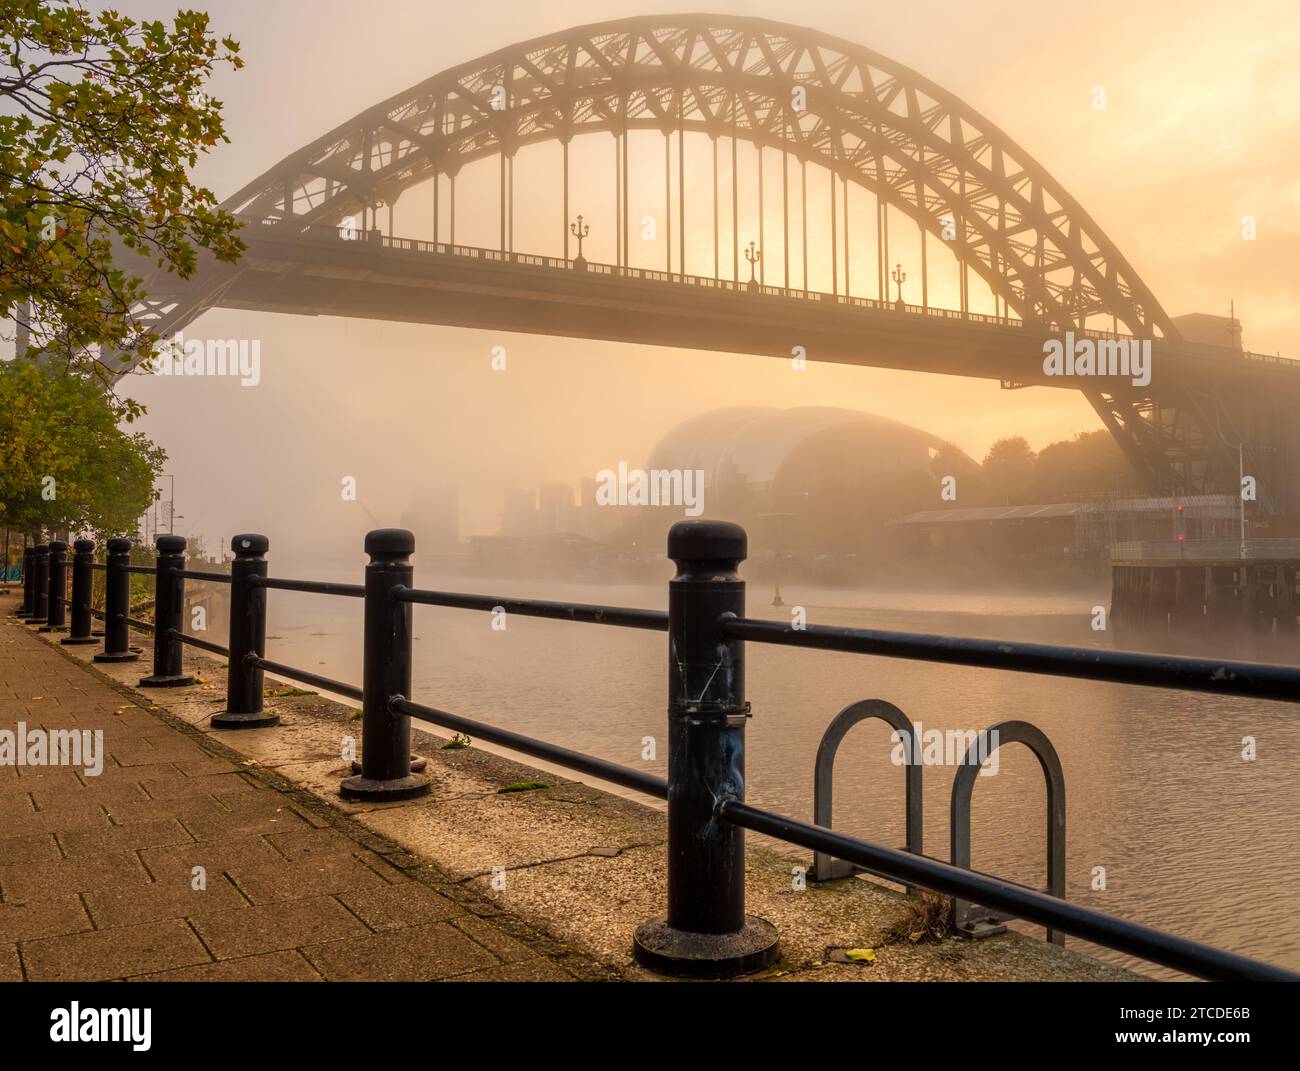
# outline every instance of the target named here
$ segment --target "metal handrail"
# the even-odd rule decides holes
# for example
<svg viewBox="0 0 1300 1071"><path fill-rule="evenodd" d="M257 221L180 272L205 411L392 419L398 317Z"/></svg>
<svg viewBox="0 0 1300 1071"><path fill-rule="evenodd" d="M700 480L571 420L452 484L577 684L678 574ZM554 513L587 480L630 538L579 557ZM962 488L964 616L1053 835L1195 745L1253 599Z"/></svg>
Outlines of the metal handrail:
<svg viewBox="0 0 1300 1071"><path fill-rule="evenodd" d="M736 799L721 799L714 812L719 819L797 845L844 859L861 867L956 896L968 898L1065 933L1203 978L1225 981L1300 981L1300 974L1106 914L991 875L963 869L941 861L878 845L763 810Z"/></svg>
<svg viewBox="0 0 1300 1071"><path fill-rule="evenodd" d="M394 598L400 602L491 612L502 610L510 614L613 626L665 631L669 625L667 612L642 609L584 604L572 604L550 601L434 591L401 587L394 591Z"/></svg>
<svg viewBox="0 0 1300 1071"><path fill-rule="evenodd" d="M227 657L229 656L229 649L218 644L189 635L177 630L168 630L168 635L182 643L191 646L213 653Z"/></svg>
<svg viewBox="0 0 1300 1071"><path fill-rule="evenodd" d="M801 629L781 622L730 617L720 622L720 631L729 638L811 649L882 656L1137 685L1300 703L1300 668L1277 664L1244 662L1075 647L826 626L809 625Z"/></svg>
<svg viewBox="0 0 1300 1071"><path fill-rule="evenodd" d="M155 664L164 664L166 684L179 677L179 644L208 650L230 658L229 710L213 717L214 726L231 728L275 724L276 716L262 711L262 670L363 702L365 760L340 788L346 798L395 800L428 792L428 779L409 762L410 719L440 725L670 802L670 914L682 897L715 897L720 913L738 888L743 906L743 864L711 870L740 848L735 833L743 827L823 853L890 879L930 888L1201 977L1238 980L1300 980L1299 974L1114 917L1015 883L911 852L895 850L750 806L737 789L732 763L743 760L743 729L750 707L743 699L743 640L1204 692L1294 701L1300 698L1300 668L824 626L793 627L777 622L744 618L727 607L743 612L743 586L736 585L733 546L743 547L743 531L700 521L700 531L682 531L674 557L680 567L669 612L417 589L410 585L413 537L402 530L381 530L366 539L371 559L365 585L267 578L264 537L237 537L232 574L231 642L229 648L182 634L179 611L183 565L177 548L159 549L159 628L119 612L114 618L155 633ZM695 734L681 746L676 775L671 762L668 780L564 747L419 703L402 693L410 690L410 608L414 603L666 632L670 633L670 711L675 733ZM267 588L365 598L365 682L361 688L263 657ZM699 855L683 878L671 844L682 835ZM637 961L663 967L664 957L643 943L642 930L663 925L652 919L637 933ZM120 547L117 571L149 571L127 565ZM712 933L708 914L700 931L686 926L685 934ZM175 588L162 584L164 576L178 579ZM724 745L722 733L740 733ZM679 888L674 901L674 865Z"/></svg>
<svg viewBox="0 0 1300 1071"><path fill-rule="evenodd" d="M258 656L251 653L245 660L248 665L329 691L344 695L359 701L364 698L361 688Z"/></svg>
<svg viewBox="0 0 1300 1071"><path fill-rule="evenodd" d="M661 799L668 799L668 783L665 779L479 721L413 702L405 697L398 696L391 699L389 705L391 710L552 762Z"/></svg>
<svg viewBox="0 0 1300 1071"><path fill-rule="evenodd" d="M285 579L255 576L249 579L249 583L255 587L358 598L364 598L365 592L364 586L331 582Z"/></svg>

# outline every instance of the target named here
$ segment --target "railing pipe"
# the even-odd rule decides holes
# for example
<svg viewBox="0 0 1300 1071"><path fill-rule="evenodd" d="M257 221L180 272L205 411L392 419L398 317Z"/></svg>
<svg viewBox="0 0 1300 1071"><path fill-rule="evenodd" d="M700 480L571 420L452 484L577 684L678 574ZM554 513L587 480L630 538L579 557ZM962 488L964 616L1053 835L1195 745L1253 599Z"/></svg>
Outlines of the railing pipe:
<svg viewBox="0 0 1300 1071"><path fill-rule="evenodd" d="M710 521L684 521L673 526L668 536L668 556L677 564L677 574L669 584L668 719L668 913L643 923L634 934L634 953L638 963L664 974L697 977L728 977L761 969L774 961L778 950L777 932L770 922L745 914L743 830L716 821L714 810L720 798L744 799L744 745L749 706L744 697L744 643L724 638L719 628L724 615L743 615L745 588L736 571L748 552L745 531L735 524Z"/></svg>
<svg viewBox="0 0 1300 1071"><path fill-rule="evenodd" d="M94 656L94 662L111 663L139 660L139 652L131 650L127 617L129 613L131 583L129 569L131 542L127 538L115 537L108 539L105 582L104 650Z"/></svg>
<svg viewBox="0 0 1300 1071"><path fill-rule="evenodd" d="M412 589L400 589L395 596L398 601L453 608L492 612L502 608L510 616L526 616L666 632L668 626L668 615L664 612L635 608L563 603L551 601L509 598L482 595Z"/></svg>
<svg viewBox="0 0 1300 1071"><path fill-rule="evenodd" d="M93 571L95 544L91 539L77 539L73 546L70 628L70 635L61 640L61 644L70 646L89 645L97 642L92 633L92 620L91 607L93 588Z"/></svg>
<svg viewBox="0 0 1300 1071"><path fill-rule="evenodd" d="M415 547L414 534L402 529L382 529L367 533L364 550L370 557L365 574L362 753L361 772L341 782L340 795L349 800L384 801L407 799L427 794L432 786L428 775L411 771L410 716L392 709L391 699L411 694L412 606L395 598L395 587L410 588L414 573L409 558Z"/></svg>
<svg viewBox="0 0 1300 1071"><path fill-rule="evenodd" d="M908 882L979 902L1036 923L1203 978L1225 981L1300 981L1300 974L1105 914L991 875L962 869L945 862L874 844L759 809L733 798L718 801L717 819L769 836L844 859L872 871L890 874L896 881Z"/></svg>
<svg viewBox="0 0 1300 1071"><path fill-rule="evenodd" d="M234 557L231 565L228 654L227 699L225 709L209 719L212 728L241 729L270 727L279 723L279 714L264 712L264 675L261 667L249 659L248 655L261 656L265 651L267 597L266 588L255 583L255 578L265 578L268 566L265 555L269 548L268 537L258 534L241 534L230 541Z"/></svg>
<svg viewBox="0 0 1300 1071"><path fill-rule="evenodd" d="M1300 702L1300 668L1280 665L1016 642L811 625L799 630L784 622L750 619L728 619L721 628L726 637L800 648L874 655L1172 689Z"/></svg>
<svg viewBox="0 0 1300 1071"><path fill-rule="evenodd" d="M251 577L249 583L256 587L319 594L335 595L360 598L365 598L365 587L361 585L273 578L262 576Z"/></svg>
<svg viewBox="0 0 1300 1071"><path fill-rule="evenodd" d="M194 684L194 677L183 672L183 645L177 642L172 634L183 632L184 578L177 574L184 566L186 541L183 536L164 534L156 538L155 597L153 655L153 673L139 681L139 687L179 687Z"/></svg>
<svg viewBox="0 0 1300 1071"><path fill-rule="evenodd" d="M272 674L285 677L326 691L345 696L359 702L363 699L363 692L361 688L300 669L250 654L244 659L249 663Z"/></svg>
<svg viewBox="0 0 1300 1071"><path fill-rule="evenodd" d="M176 571L178 575L185 579L224 584L229 584L233 581L230 575L209 570L194 570L182 569Z"/></svg>
<svg viewBox="0 0 1300 1071"><path fill-rule="evenodd" d="M208 652L217 655L228 657L229 652L228 648L214 642L173 630L169 630L172 637L176 642L186 646L191 646Z"/></svg>
<svg viewBox="0 0 1300 1071"><path fill-rule="evenodd" d="M393 697L392 709L417 719L447 728L526 754L665 800L668 792L667 782L662 778L488 724L417 703L403 697Z"/></svg>

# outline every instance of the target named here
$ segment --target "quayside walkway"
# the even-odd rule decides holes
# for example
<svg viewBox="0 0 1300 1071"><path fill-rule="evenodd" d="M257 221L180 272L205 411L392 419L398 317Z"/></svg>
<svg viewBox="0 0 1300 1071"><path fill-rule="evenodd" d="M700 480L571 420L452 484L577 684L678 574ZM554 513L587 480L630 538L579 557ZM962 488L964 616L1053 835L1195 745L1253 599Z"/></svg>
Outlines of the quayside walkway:
<svg viewBox="0 0 1300 1071"><path fill-rule="evenodd" d="M411 858L394 843L358 825L271 771L260 768L70 659L9 616L20 600L0 594L0 731L33 748L48 730L102 731L103 754L83 753L76 767L0 765L0 980L102 980L107 979L292 980L349 979L565 980L594 974L578 955L498 921L499 910L454 882L435 887L440 874L425 865L411 869ZM11 738L0 735L0 755ZM88 773L102 759L102 772Z"/></svg>

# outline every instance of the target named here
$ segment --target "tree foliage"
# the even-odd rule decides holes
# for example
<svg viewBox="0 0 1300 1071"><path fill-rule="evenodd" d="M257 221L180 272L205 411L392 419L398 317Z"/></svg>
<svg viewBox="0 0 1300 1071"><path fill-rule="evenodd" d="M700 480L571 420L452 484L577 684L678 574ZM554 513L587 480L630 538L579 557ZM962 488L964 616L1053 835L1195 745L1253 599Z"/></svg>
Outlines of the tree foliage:
<svg viewBox="0 0 1300 1071"><path fill-rule="evenodd" d="M982 465L987 492L995 504L1018 504L1026 501L1034 485L1036 456L1026 440L1020 436L998 439L992 446Z"/></svg>
<svg viewBox="0 0 1300 1071"><path fill-rule="evenodd" d="M152 352L158 341L137 312L146 294L143 280L114 264L114 254L143 271L164 270L188 277L197 268L197 245L222 261L234 261L243 250L234 218L218 209L213 194L189 179L200 155L226 140L219 105L203 89L217 65L242 66L236 41L214 37L205 13L181 10L170 22L132 20L110 10L90 12L77 0L4 0L0 15L0 185L0 312L28 330L30 351L87 367L104 378L124 366L99 364L101 346L129 363Z"/></svg>
<svg viewBox="0 0 1300 1071"><path fill-rule="evenodd" d="M129 407L91 378L26 358L0 363L0 527L18 531L90 531L101 537L134 532L136 519L154 498L154 485L167 455L140 433L129 433L120 426L132 417Z"/></svg>
<svg viewBox="0 0 1300 1071"><path fill-rule="evenodd" d="M982 465L981 505L1019 505L1068 501L1098 495L1117 497L1145 495L1147 491L1115 440L1105 429L1078 433L1071 439L1051 443L1035 454L1025 439L1019 436L1001 439L994 443Z"/></svg>

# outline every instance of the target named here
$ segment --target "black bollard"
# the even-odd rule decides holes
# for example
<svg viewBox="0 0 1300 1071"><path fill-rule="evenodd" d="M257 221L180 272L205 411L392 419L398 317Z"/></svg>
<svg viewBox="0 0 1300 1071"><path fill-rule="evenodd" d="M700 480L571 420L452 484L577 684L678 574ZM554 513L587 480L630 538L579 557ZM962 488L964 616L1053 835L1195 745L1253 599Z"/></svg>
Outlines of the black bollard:
<svg viewBox="0 0 1300 1071"><path fill-rule="evenodd" d="M34 571L33 566L34 548L30 546L23 546L23 602L21 608L17 611L15 616L22 618L29 617L34 610Z"/></svg>
<svg viewBox="0 0 1300 1071"><path fill-rule="evenodd" d="M104 650L94 656L94 662L107 663L139 660L139 652L131 649L128 620L130 603L130 575L127 571L130 561L131 541L125 538L115 536L107 541L105 596Z"/></svg>
<svg viewBox="0 0 1300 1071"><path fill-rule="evenodd" d="M47 621L49 596L48 588L49 578L49 544L37 544L33 549L33 609L26 619L28 624L43 624Z"/></svg>
<svg viewBox="0 0 1300 1071"><path fill-rule="evenodd" d="M411 587L413 571L409 558L415 546L413 533L398 528L368 532L364 548L370 558L365 575L362 761L361 773L343 780L339 791L344 799L381 801L414 798L430 791L430 777L411 771L410 717L390 710L390 698L410 695L411 675L412 605L393 598L394 586Z"/></svg>
<svg viewBox="0 0 1300 1071"><path fill-rule="evenodd" d="M87 539L77 539L73 546L70 628L70 635L60 642L64 645L89 645L97 642L92 633L92 620L91 607L93 587L94 541Z"/></svg>
<svg viewBox="0 0 1300 1071"><path fill-rule="evenodd" d="M231 590L229 616L229 658L226 708L209 719L213 728L238 729L268 727L279 723L279 715L265 713L263 709L263 669L248 663L249 654L263 656L265 648L267 593L265 588L254 582L253 577L266 577L268 568L265 556L270 544L266 536L256 534L246 534L233 537L230 547L235 555L231 570Z"/></svg>
<svg viewBox="0 0 1300 1071"><path fill-rule="evenodd" d="M675 523L668 536L668 555L678 566L669 590L668 912L639 926L634 937L634 958L655 972L682 977L730 977L759 970L773 962L778 954L777 932L770 922L745 914L744 830L717 819L716 806L724 799L744 800L744 747L749 705L745 700L743 641L726 639L718 626L724 615L744 616L745 588L736 571L748 552L745 531L736 524L701 520Z"/></svg>
<svg viewBox="0 0 1300 1071"><path fill-rule="evenodd" d="M38 630L42 632L64 631L66 618L65 602L67 595L67 543L60 540L52 540L48 545L48 579L46 624Z"/></svg>
<svg viewBox="0 0 1300 1071"><path fill-rule="evenodd" d="M153 673L137 682L140 687L178 687L195 684L194 678L184 673L182 664L183 646L174 634L182 633L183 626L184 578L178 572L184 568L186 540L181 536L166 534L156 537L157 560L155 575L155 597L153 663Z"/></svg>

